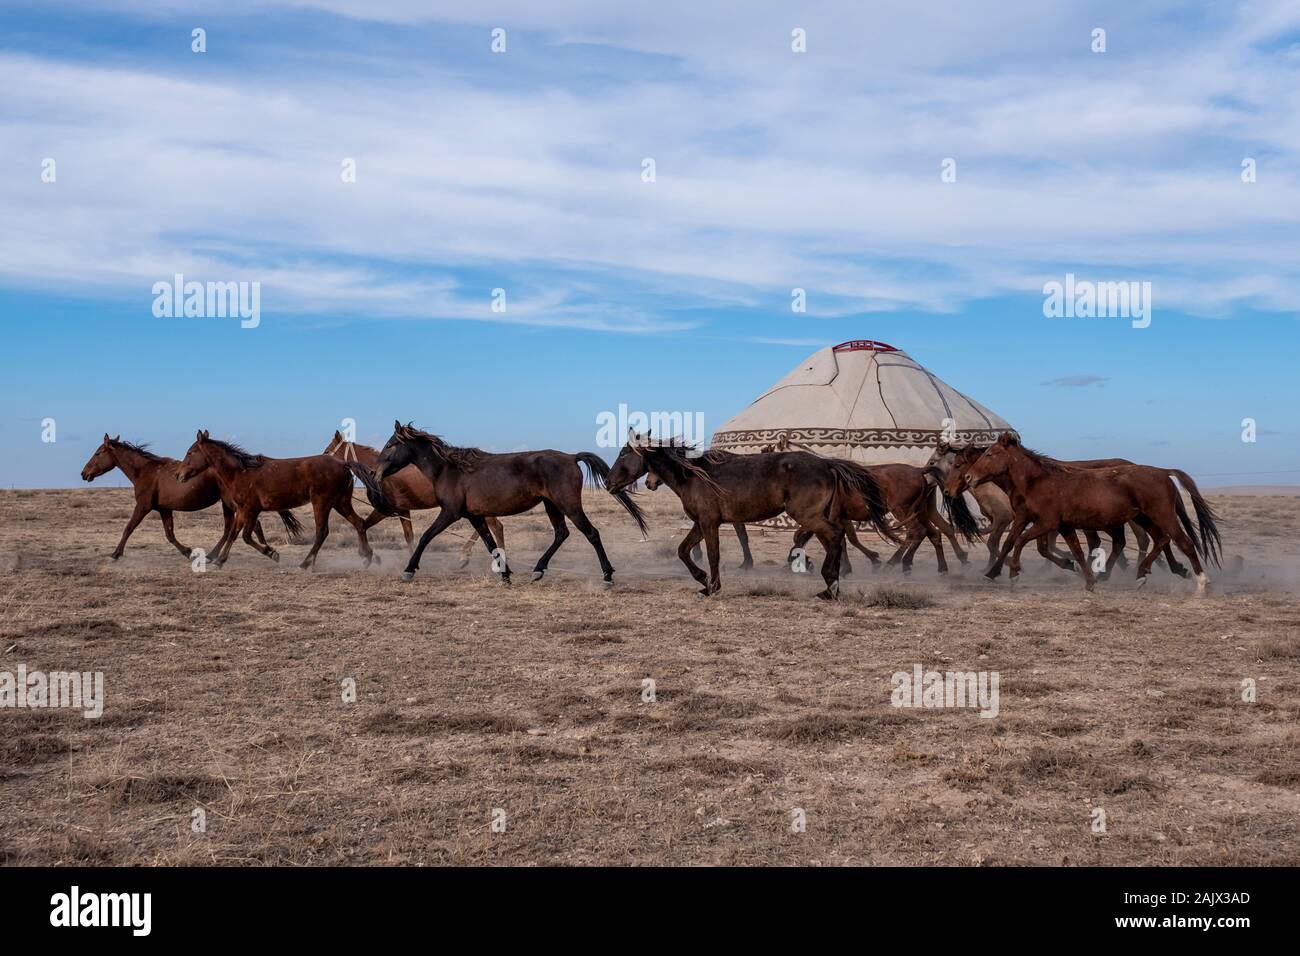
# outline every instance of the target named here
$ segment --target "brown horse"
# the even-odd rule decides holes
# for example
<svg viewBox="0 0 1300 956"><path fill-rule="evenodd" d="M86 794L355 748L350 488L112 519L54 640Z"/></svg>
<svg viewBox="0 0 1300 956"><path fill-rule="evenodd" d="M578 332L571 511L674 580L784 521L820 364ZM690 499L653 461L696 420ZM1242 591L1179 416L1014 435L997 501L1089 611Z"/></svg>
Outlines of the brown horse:
<svg viewBox="0 0 1300 956"><path fill-rule="evenodd" d="M747 523L768 520L786 512L802 527L810 528L828 554L821 571L827 587L817 596L826 600L838 598L840 558L845 538L843 508L846 497L855 490L867 501L871 522L883 536L897 542L887 519L879 488L866 471L854 463L798 452L740 455L717 451L698 453L691 447L672 441L661 443L631 432L611 471L607 485L616 494L652 470L677 494L694 525L678 546L678 556L707 596L721 591L718 530L722 523ZM691 549L704 538L710 565L708 576L690 558Z"/></svg>
<svg viewBox="0 0 1300 956"><path fill-rule="evenodd" d="M118 467L132 483L135 498L134 510L111 557L115 561L122 556L128 539L139 524L152 510L159 513L167 541L188 559L192 550L180 543L174 533L173 513L201 511L221 501L220 490L214 476L206 474L194 482L180 482L175 473L180 462L151 453L146 446L111 438L106 433L102 443L83 468L80 475L88 483ZM291 536L297 535L297 521L291 513L282 511L281 516ZM222 540L229 532L234 512L222 502L224 525ZM256 536L265 543L260 521L253 530Z"/></svg>
<svg viewBox="0 0 1300 956"><path fill-rule="evenodd" d="M263 510L285 511L311 502L315 521L315 541L300 567L311 568L328 533L328 521L331 510L336 511L357 530L360 552L367 566L378 558L369 546L363 521L352 507L352 474L369 472L357 463L345 463L326 455L280 459L251 454L235 444L211 439L207 430L200 430L177 471L177 479L187 481L210 469L220 486L222 501L235 510L235 521L221 544L216 563L218 567L227 559L236 535L242 531L243 540L251 547L278 562L279 556L273 547L254 542L250 532Z"/></svg>
<svg viewBox="0 0 1300 956"><path fill-rule="evenodd" d="M439 506L432 484L416 467L409 466L383 480L385 495L399 518L409 553L414 550L415 539L410 514L412 510L432 509ZM348 441L338 430L323 453L345 461L357 461L372 472L375 468L379 453L374 447ZM500 547L505 548L504 528L497 517L487 517L486 521ZM460 554L461 568L468 564L473 546L479 535L475 532L462 544ZM376 509L365 519L364 525L367 530L389 515Z"/></svg>
<svg viewBox="0 0 1300 956"><path fill-rule="evenodd" d="M939 574L946 574L948 570L942 542L945 528L961 563L966 564L966 554L957 546L955 534L961 534L969 542L979 539L978 527L960 495L951 501L945 498L956 528L939 516L934 504L934 481L922 468L902 463L860 466L872 477L882 493L885 506L907 534L886 565L892 567L901 561L903 572L910 575L914 553L927 538L935 549ZM858 494L852 492L845 498L846 537L852 523L870 520L868 504ZM794 548L802 548L813 535L802 527L795 535ZM849 537L874 565L879 564L879 555Z"/></svg>
<svg viewBox="0 0 1300 956"><path fill-rule="evenodd" d="M1165 544L1171 541L1188 557L1196 575L1198 593L1204 591L1210 582L1199 561L1202 554L1218 564L1219 534L1214 513L1190 478L1180 470L1133 465L1104 468L1080 468L1060 463L1023 447L1010 433L1005 433L982 456L950 480L950 493L962 479L973 488L997 475L1008 475L1024 503L1024 510L989 576L993 578L1013 544L1018 551L1028 542L1059 530L1083 572L1086 590L1094 590L1095 578L1074 531L1121 529L1128 521L1135 520L1152 536L1152 550L1138 567L1137 576L1142 581ZM1168 478L1172 473L1190 493L1199 523L1200 539L1185 512L1180 516L1176 503L1178 493ZM1012 557L1012 576L1019 572L1018 560Z"/></svg>
<svg viewBox="0 0 1300 956"><path fill-rule="evenodd" d="M753 569L753 558L749 543L746 526L742 523L734 523L733 527L742 551L742 562L737 569L741 571L747 571ZM664 483L651 469L645 476L645 485L648 490L655 491ZM693 559L699 560L702 555L700 547L697 543L692 552ZM844 561L847 562L847 554Z"/></svg>
<svg viewBox="0 0 1300 956"><path fill-rule="evenodd" d="M997 545L1002 533L1013 523L1018 504L1017 493L1008 475L999 475L975 489L969 489L987 515L992 511L997 517L989 516L994 523L990 530L989 562L986 572L996 564L1000 549ZM954 471L961 472L981 456L988 446L969 445L956 448L941 441L927 466L945 484ZM1107 531L1112 540L1112 550L1100 579L1108 578L1114 566L1126 567L1124 526ZM1041 556L1066 570L1075 570L1074 562L1055 547L1056 534L1038 538L1036 544ZM1109 468L1137 464L1126 459L1113 458L1088 460L1066 460L1050 459L1055 463L1078 468ZM1137 540L1139 565L1148 553L1149 537L1135 520L1128 523ZM1182 577L1189 577L1189 571L1176 560L1170 545L1166 544L1163 552L1171 572ZM1100 543L1097 531L1085 531L1090 556L1097 553ZM1186 516L1180 496L1176 500L1181 520Z"/></svg>
<svg viewBox="0 0 1300 956"><path fill-rule="evenodd" d="M580 465L587 466L591 482L607 480L610 467L598 456L589 452L570 454L548 450L493 454L477 449L449 445L437 436L396 421L393 435L380 452L374 473L361 469L370 502L379 510L392 512L392 503L387 500L382 481L414 464L431 483L441 509L433 524L424 532L403 574L403 580L412 581L424 550L433 538L462 517L469 521L499 565L503 581L509 583L511 571L485 519L522 513L542 504L553 526L555 539L534 567L533 581L543 578L550 560L569 535L566 518L588 539L597 555L605 582L612 583L614 570L604 550L599 533L586 516L582 503L583 475ZM635 501L623 490L614 494L645 534L645 519Z"/></svg>

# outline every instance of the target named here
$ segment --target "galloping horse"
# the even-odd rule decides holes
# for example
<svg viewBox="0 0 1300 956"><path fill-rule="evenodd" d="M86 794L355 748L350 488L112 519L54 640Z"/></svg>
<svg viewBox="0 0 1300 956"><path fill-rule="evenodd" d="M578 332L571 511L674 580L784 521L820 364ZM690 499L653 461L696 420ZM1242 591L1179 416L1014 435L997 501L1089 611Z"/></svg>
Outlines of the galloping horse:
<svg viewBox="0 0 1300 956"><path fill-rule="evenodd" d="M310 551L300 566L305 569L311 568L327 535L330 510L336 511L357 530L360 552L367 566L378 558L369 546L363 521L352 508L352 474L370 475L358 462L345 463L326 455L280 459L251 454L235 444L211 439L207 430L200 430L177 471L177 478L184 482L209 470L216 476L223 502L235 509L235 522L223 538L216 562L218 567L227 559L236 535L242 531L243 540L251 547L278 562L280 556L271 546L254 542L250 532L262 510L284 511L311 502L315 523L315 539Z"/></svg>
<svg viewBox="0 0 1300 956"><path fill-rule="evenodd" d="M817 535L827 554L821 573L827 587L817 596L824 599L838 598L840 561L844 538L844 502L855 491L867 503L871 522L883 536L898 542L889 526L879 489L871 475L855 463L798 452L740 455L716 451L697 453L692 447L674 442L655 443L633 431L617 458L606 486L617 494L651 470L678 495L693 526L678 547L678 556L707 596L721 591L718 530L721 523L745 523L767 520L786 512L799 524ZM703 537L711 566L708 575L691 560L690 551Z"/></svg>
<svg viewBox="0 0 1300 956"><path fill-rule="evenodd" d="M181 482L176 476L177 460L160 456L148 451L146 446L111 438L106 433L102 443L83 468L80 475L88 483L118 467L133 484L135 508L111 557L115 561L122 556L128 539L139 524L152 511L159 512L166 539L187 559L192 550L180 543L174 534L173 513L201 511L222 500L215 476L208 474L193 482ZM280 514L291 537L298 535L298 523L289 511ZM224 524L222 540L228 535L234 512L222 502ZM265 545L265 538L259 521L254 528L255 535Z"/></svg>
<svg viewBox="0 0 1300 956"><path fill-rule="evenodd" d="M1112 530L1134 519L1152 536L1152 549L1138 567L1137 576L1142 583L1163 547L1171 540L1189 558L1196 576L1198 594L1210 584L1199 559L1202 554L1218 564L1220 540L1215 514L1188 475L1179 470L1133 465L1104 468L1080 468L1062 464L1023 447L1010 433L1004 433L979 459L948 481L950 494L961 479L973 487L998 475L1008 475L1024 502L1024 509L988 577L996 577L1002 561L1014 545L1017 554L1012 558L1012 575L1019 573L1018 552L1027 543L1058 530L1064 536L1083 572L1086 590L1092 591L1096 580L1073 531L1077 530ZM1185 513L1176 508L1178 493L1168 478L1172 473L1190 493L1199 523L1200 539Z"/></svg>
<svg viewBox="0 0 1300 956"><path fill-rule="evenodd" d="M1022 506L1009 476L1004 474L995 477L974 489L969 489L994 524L990 531L989 560L986 572L998 563L998 541ZM954 471L960 472L979 458L989 446L971 445L956 447L940 442L927 465L945 485ZM1100 577L1106 580L1115 564L1126 568L1124 525L1107 531L1112 540L1112 552ZM1066 570L1075 570L1074 562L1055 548L1056 534L1037 539L1037 548L1043 557ZM1109 468L1137 464L1126 459L1112 458L1087 460L1049 460L1073 468ZM1148 553L1149 536L1136 520L1128 523L1137 540L1139 565ZM1188 569L1177 561L1170 545L1166 544L1163 552L1171 572L1182 577L1189 577ZM1089 530L1085 532L1089 554L1095 554L1101 542L1096 531ZM1180 495L1174 499L1182 521L1185 517L1185 510Z"/></svg>
<svg viewBox="0 0 1300 956"><path fill-rule="evenodd" d="M424 550L432 539L457 520L466 517L495 558L498 546L485 519L522 513L542 503L554 528L554 540L534 567L533 580L542 579L550 560L569 535L566 518L588 539L597 555L605 582L612 583L614 570L604 550L599 533L587 517L582 506L583 473L579 465L586 465L592 481L606 482L610 467L593 452L570 454L549 450L493 454L477 449L449 445L437 436L396 421L393 435L380 452L374 473L360 469L371 503L378 510L393 512L382 483L386 478L413 464L429 479L441 508L433 524L424 532L403 574L403 580L412 581ZM636 522L643 534L647 531L643 514L629 494L619 489L614 495ZM502 552L501 573L504 582L509 583L511 572Z"/></svg>
<svg viewBox="0 0 1300 956"><path fill-rule="evenodd" d="M934 547L939 574L946 574L948 569L941 539L947 534L962 564L967 563L966 555L957 544L955 535L960 534L970 543L978 539L978 527L961 496L951 499L944 496L954 523L950 524L937 514L934 503L934 485L924 469L909 464L860 465L872 477L882 493L885 506L906 533L906 537L886 564L890 568L901 561L904 574L910 573L914 554L924 540L928 539ZM849 493L845 503L846 535L853 523L870 520L869 508L860 495ZM856 540L855 536L849 538L868 558L875 567L879 562L879 556ZM796 534L793 547L802 548L813 534L802 527Z"/></svg>
<svg viewBox="0 0 1300 956"><path fill-rule="evenodd" d="M417 467L409 466L383 480L384 493L399 518L409 553L414 550L415 539L410 515L410 511L435 508L440 506L431 483ZM338 430L323 453L345 461L358 461L369 470L374 471L379 453L374 447L348 441ZM505 547L504 528L498 518L489 516L486 520L499 547ZM460 552L461 568L468 564L474 543L479 537L475 531L463 544ZM389 515L375 508L363 524L367 530Z"/></svg>

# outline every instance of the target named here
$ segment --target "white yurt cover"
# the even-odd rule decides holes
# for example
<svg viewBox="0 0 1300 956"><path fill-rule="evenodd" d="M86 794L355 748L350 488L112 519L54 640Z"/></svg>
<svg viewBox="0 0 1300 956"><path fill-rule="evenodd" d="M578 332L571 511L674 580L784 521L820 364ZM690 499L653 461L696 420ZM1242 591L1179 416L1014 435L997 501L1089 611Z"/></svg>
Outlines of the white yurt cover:
<svg viewBox="0 0 1300 956"><path fill-rule="evenodd" d="M766 446L789 446L870 464L895 462L923 465L941 436L946 435L953 444L993 443L1003 431L1015 431L1003 418L942 381L905 353L887 344L868 340L853 340L815 352L713 434L712 447L739 453L759 452Z"/></svg>

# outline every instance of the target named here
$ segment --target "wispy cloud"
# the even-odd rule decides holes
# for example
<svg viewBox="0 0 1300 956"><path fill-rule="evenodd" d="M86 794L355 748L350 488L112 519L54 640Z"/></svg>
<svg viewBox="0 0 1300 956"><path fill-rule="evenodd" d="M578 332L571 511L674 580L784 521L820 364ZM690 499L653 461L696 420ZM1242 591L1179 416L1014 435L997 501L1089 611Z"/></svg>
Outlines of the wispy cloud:
<svg viewBox="0 0 1300 956"><path fill-rule="evenodd" d="M1005 292L1039 293L1045 274L1134 272L1156 284L1159 307L1227 317L1247 308L1293 314L1300 294L1300 60L1259 52L1294 35L1300 14L1284 1L1215 11L1200 29L1171 8L1105 3L1085 17L1071 4L1018 0L987 9L919 10L914 3L828 4L811 11L667 1L650 10L627 4L498 2L448 7L409 0L294 0L275 14L311 24L293 50L257 38L265 4L233 3L229 29L212 31L208 53L183 57L104 49L96 59L0 53L0 85L21 92L0 104L0 136L6 144L0 195L8 226L0 236L0 281L137 294L178 270L197 277L261 279L268 310L512 322L641 333L691 327L681 310L741 301L788 309L791 288L806 289L810 317L904 308L944 311ZM192 5L114 2L110 10L176 24ZM1111 53L1087 51L1092 20L1109 25ZM488 28L509 28L509 53L488 54ZM809 53L790 53L793 21L808 30ZM1258 182L1243 184L1237 166L1246 155L1258 160ZM39 181L43 157L57 159L57 184ZM940 182L943 158L957 159L957 182ZM341 182L340 162L356 158L357 182ZM423 41L440 53L417 61L405 53ZM490 291L502 287L508 311L491 311ZM643 158L656 159L656 182L641 181Z"/></svg>
<svg viewBox="0 0 1300 956"><path fill-rule="evenodd" d="M1039 383L1043 386L1049 386L1071 388L1089 387L1095 385L1099 386L1108 381L1110 377L1091 374L1079 374L1060 377Z"/></svg>

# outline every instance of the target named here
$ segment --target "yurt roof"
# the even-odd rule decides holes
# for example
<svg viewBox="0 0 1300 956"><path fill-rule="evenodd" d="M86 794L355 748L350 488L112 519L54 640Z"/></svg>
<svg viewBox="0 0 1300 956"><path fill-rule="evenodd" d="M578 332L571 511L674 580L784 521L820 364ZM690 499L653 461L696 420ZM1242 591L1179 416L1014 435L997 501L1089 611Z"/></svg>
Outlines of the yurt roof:
<svg viewBox="0 0 1300 956"><path fill-rule="evenodd" d="M712 447L740 451L756 451L766 445L783 443L851 457L902 460L921 457L917 452L931 448L945 432L954 443L989 443L1013 428L1004 418L947 384L900 349L872 340L853 340L816 351L714 433Z"/></svg>

